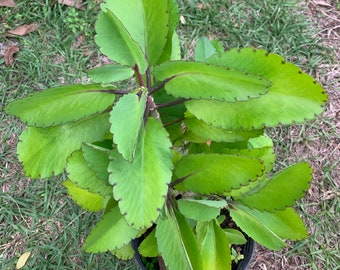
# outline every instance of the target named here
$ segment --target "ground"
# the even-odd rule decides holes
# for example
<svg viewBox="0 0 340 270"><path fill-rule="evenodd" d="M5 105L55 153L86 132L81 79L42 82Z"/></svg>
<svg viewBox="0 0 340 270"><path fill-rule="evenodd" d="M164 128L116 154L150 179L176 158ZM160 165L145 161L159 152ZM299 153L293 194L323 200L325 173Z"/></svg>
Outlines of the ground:
<svg viewBox="0 0 340 270"><path fill-rule="evenodd" d="M75 206L65 195L65 191L58 186L63 177L41 181L26 179L21 172L21 167L16 158L15 149L23 125L4 114L3 107L10 101L45 88L66 83L87 81L85 70L107 61L106 57L101 57L92 40L95 11L100 1L83 1L87 9L83 10L57 5L55 1L29 1L21 0L15 9L0 9L0 137L1 141L0 150L0 270L14 269L19 256L28 250L32 253L24 269L135 269L131 262L125 263L115 260L111 254L95 256L84 254L79 248L88 230L87 225L95 223L96 216L89 215ZM189 58L198 35L207 35L211 38L219 38L227 48L251 46L263 48L282 55L316 78L328 94L329 100L322 116L303 126L284 127L268 130L275 138L279 167L301 160L308 160L314 168L314 180L305 198L298 203L298 210L308 227L310 238L296 243L289 243L287 248L279 252L271 252L257 245L251 269L255 270L312 269L340 269L340 219L339 215L340 177L340 43L340 2L336 0L304 0L296 1L299 7L292 9L293 1L281 0L201 0L181 0L181 22L179 33L183 36L182 45L184 51ZM38 28L27 36L14 38L5 33L24 23L37 23ZM5 46L19 46L20 51L13 55L13 59L3 59ZM276 24L284 29L278 33L271 32Z"/></svg>

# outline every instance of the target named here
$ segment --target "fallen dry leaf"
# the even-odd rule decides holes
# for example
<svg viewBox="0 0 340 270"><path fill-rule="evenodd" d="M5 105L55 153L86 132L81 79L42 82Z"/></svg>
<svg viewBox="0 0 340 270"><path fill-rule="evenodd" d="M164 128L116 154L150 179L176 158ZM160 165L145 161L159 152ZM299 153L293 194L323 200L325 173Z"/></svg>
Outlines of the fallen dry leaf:
<svg viewBox="0 0 340 270"><path fill-rule="evenodd" d="M13 57L15 53L17 53L19 51L19 47L15 45L11 45L6 49L4 57L5 59L5 64L8 65L12 65L12 64L14 61L14 57Z"/></svg>
<svg viewBox="0 0 340 270"><path fill-rule="evenodd" d="M24 267L31 253L30 251L28 252L26 252L22 254L18 260L17 264L16 265L16 269L20 269Z"/></svg>
<svg viewBox="0 0 340 270"><path fill-rule="evenodd" d="M75 7L76 8L84 10L84 6L83 8L82 3L83 5L82 0L58 0L59 3L62 4Z"/></svg>
<svg viewBox="0 0 340 270"><path fill-rule="evenodd" d="M6 34L6 35L10 34L19 36L23 36L28 34L28 33L32 32L37 29L37 25L34 23L28 25L26 24L21 26L13 30L8 31Z"/></svg>
<svg viewBox="0 0 340 270"><path fill-rule="evenodd" d="M319 0L321 1L315 1L314 3L317 5L330 7L333 6L325 1Z"/></svg>
<svg viewBox="0 0 340 270"><path fill-rule="evenodd" d="M11 7L15 7L16 5L14 1L15 0L0 0L0 6Z"/></svg>

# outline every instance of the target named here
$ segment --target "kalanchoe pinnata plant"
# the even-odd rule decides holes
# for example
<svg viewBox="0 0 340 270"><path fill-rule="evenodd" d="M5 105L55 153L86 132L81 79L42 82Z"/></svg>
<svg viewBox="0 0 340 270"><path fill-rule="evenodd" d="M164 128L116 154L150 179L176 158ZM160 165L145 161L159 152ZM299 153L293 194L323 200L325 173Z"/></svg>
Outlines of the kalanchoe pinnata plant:
<svg viewBox="0 0 340 270"><path fill-rule="evenodd" d="M26 175L32 178L45 178L67 172L68 180L63 183L73 200L84 209L91 212L102 211L103 217L92 230L83 245L84 251L93 253L110 251L122 259L132 258L134 252L130 244L131 240L142 237L139 252L146 257L162 257L161 267L169 269L229 269L231 264L230 244L244 244L245 239L242 233L234 229L221 226L224 218L220 210L227 211L241 231L269 249L278 250L285 246L284 240L298 240L307 237L307 231L301 219L292 207L308 188L312 177L312 169L305 161L272 173L275 158L272 140L265 134L265 128L304 122L321 113L327 98L321 86L310 76L304 73L295 65L285 62L281 56L252 48L222 50L220 43L203 38L198 40L195 52L195 61L182 61L178 37L175 30L179 17L176 0L130 0L118 1L108 0L103 5L95 26L96 32L95 40L101 52L114 62L91 70L87 73L94 84L82 85L66 85L45 90L8 104L6 112L14 115L27 125L20 137L17 152ZM114 86L125 80L130 80L129 87L124 89Z"/></svg>

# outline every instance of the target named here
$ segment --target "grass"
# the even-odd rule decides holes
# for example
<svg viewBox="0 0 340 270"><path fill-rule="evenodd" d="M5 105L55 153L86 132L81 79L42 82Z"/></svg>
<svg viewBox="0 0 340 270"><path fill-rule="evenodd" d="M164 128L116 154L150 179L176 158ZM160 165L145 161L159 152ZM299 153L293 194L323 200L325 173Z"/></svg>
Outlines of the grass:
<svg viewBox="0 0 340 270"><path fill-rule="evenodd" d="M15 146L23 126L14 119L6 115L1 108L0 115L0 181L1 185L0 198L0 270L14 269L19 256L27 251L33 252L24 269L137 269L132 262L123 262L116 259L110 253L95 255L86 254L80 250L81 244L90 229L96 221L96 215L86 213L73 204L60 184L64 176L43 181L26 179L21 172L21 167L16 158ZM1 39L0 43L18 42L20 50L15 56L15 63L11 66L5 66L3 58L0 58L0 96L1 106L5 106L9 102L45 88L66 83L78 83L87 81L86 70L107 60L100 55L93 41L94 32L93 27L99 7L99 1L84 1L86 9L82 10L60 5L55 1L42 0L38 1L21 0L15 8L0 8L0 37L5 32L22 24L37 23L39 28L25 37L8 37ZM206 35L212 38L218 38L226 48L251 46L263 48L269 51L282 54L286 59L297 64L305 71L314 75L319 64L329 62L328 50L322 46L315 27L300 11L295 1L285 0L245 0L241 1L223 0L179 0L182 17L179 31L183 53L187 59L192 57L192 50L198 37ZM315 177L310 193L299 205L300 212L310 228L310 236L307 240L296 243L283 252L271 253L266 258L270 262L267 266L273 265L276 259L284 260L289 263L300 262L299 269L339 269L339 221L338 186L335 168L338 164L335 158L327 158L332 149L325 149L324 145L330 144L334 146L340 140L335 123L330 118L324 117L317 121L301 127L284 127L269 131L276 135L276 145L285 150L279 152L279 165L287 165L303 157L311 161L316 170ZM254 269L260 269L255 262Z"/></svg>

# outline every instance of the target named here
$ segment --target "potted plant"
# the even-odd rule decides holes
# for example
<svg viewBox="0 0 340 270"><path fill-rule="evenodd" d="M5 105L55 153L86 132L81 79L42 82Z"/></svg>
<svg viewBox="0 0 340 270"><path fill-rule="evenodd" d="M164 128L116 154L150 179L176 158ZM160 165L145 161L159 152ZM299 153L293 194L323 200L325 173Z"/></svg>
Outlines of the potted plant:
<svg viewBox="0 0 340 270"><path fill-rule="evenodd" d="M251 48L224 50L218 42L202 38L197 42L194 61L181 61L179 41L175 29L179 18L176 0L134 0L116 1L106 0L97 19L95 40L102 52L114 62L92 69L87 73L94 84L82 85L68 85L47 89L11 103L6 108L7 113L14 115L27 125L17 146L17 153L26 175L32 178L45 178L67 172L68 180L63 183L73 200L89 212L103 211L103 216L86 239L83 247L86 252L111 252L121 259L133 258L132 240L140 239L138 250L145 257L158 257L162 269L231 269L232 259L242 259L230 245L246 243L245 235L270 249L278 250L285 246L284 240L298 240L307 237L307 231L302 221L293 208L295 201L302 198L312 179L312 170L308 163L301 162L276 172L272 171L275 160L273 142L265 133L265 128L304 122L321 113L327 99L323 89L314 79L278 55ZM129 85L121 89L115 85ZM117 83L127 80L129 84Z"/></svg>

